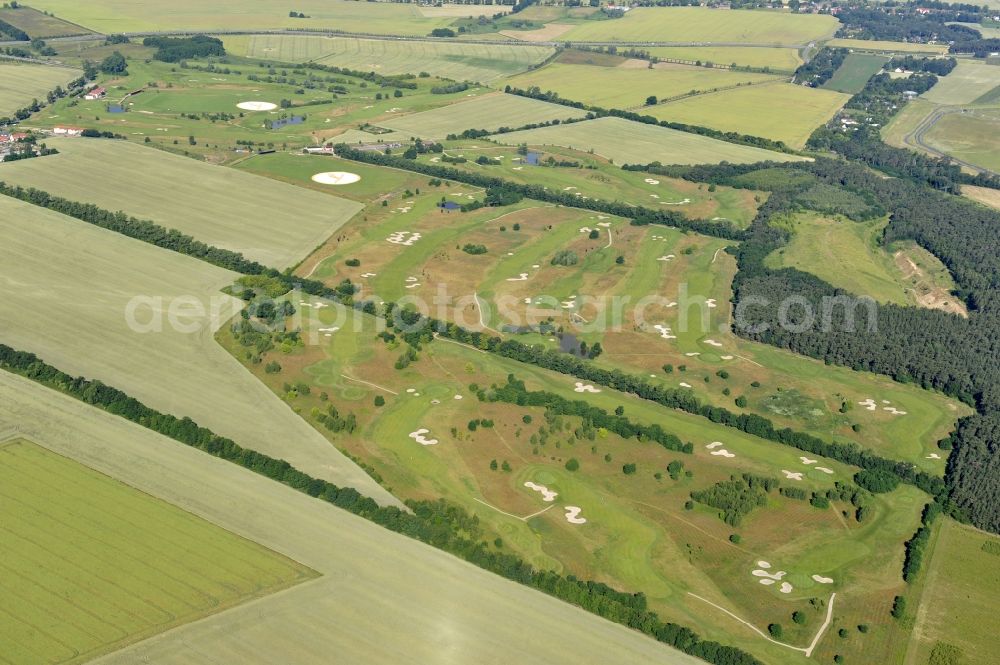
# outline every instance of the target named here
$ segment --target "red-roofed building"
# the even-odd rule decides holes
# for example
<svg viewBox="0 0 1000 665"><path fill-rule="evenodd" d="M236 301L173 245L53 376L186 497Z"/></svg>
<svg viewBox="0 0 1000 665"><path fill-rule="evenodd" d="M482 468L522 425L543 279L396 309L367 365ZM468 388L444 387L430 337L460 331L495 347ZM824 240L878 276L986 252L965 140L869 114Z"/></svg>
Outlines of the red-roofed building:
<svg viewBox="0 0 1000 665"><path fill-rule="evenodd" d="M105 97L107 92L106 88L98 86L94 88L89 91L84 95L84 99L89 100L96 100L101 99Z"/></svg>

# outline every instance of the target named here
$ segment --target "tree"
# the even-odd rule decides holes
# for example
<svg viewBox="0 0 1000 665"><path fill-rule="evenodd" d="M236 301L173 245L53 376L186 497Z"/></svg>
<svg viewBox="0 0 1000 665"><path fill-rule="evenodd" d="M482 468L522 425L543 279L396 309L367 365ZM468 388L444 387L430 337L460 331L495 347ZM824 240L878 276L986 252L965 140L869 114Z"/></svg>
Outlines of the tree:
<svg viewBox="0 0 1000 665"><path fill-rule="evenodd" d="M580 466L579 461L575 458L570 458L564 465L567 470L573 472L578 470Z"/></svg>
<svg viewBox="0 0 1000 665"><path fill-rule="evenodd" d="M100 71L107 74L127 75L127 63L125 58L120 52L116 50L102 61L99 66Z"/></svg>
<svg viewBox="0 0 1000 665"><path fill-rule="evenodd" d="M512 468L507 460L504 460L501 466L502 470L505 472L511 472Z"/></svg>
<svg viewBox="0 0 1000 665"><path fill-rule="evenodd" d="M631 475L636 473L637 467L635 463L628 463L623 465L622 470L625 475Z"/></svg>
<svg viewBox="0 0 1000 665"><path fill-rule="evenodd" d="M625 261L625 257L622 255L616 256L615 263L619 265L624 265Z"/></svg>
<svg viewBox="0 0 1000 665"><path fill-rule="evenodd" d="M801 611L794 611L792 614L792 618L793 622L800 625L804 625L807 620L806 614Z"/></svg>
<svg viewBox="0 0 1000 665"><path fill-rule="evenodd" d="M490 469L494 471L498 470L498 464L495 458L490 463Z"/></svg>
<svg viewBox="0 0 1000 665"><path fill-rule="evenodd" d="M652 106L657 104L658 103L658 99L655 95L651 95L646 98L645 104L648 106Z"/></svg>
<svg viewBox="0 0 1000 665"><path fill-rule="evenodd" d="M775 639L781 639L783 635L783 630L781 625L777 623L772 623L768 625L768 630L771 635Z"/></svg>
<svg viewBox="0 0 1000 665"><path fill-rule="evenodd" d="M906 599L902 596L895 596L891 612L891 616L897 619L901 619L905 616L906 610Z"/></svg>
<svg viewBox="0 0 1000 665"><path fill-rule="evenodd" d="M374 399L374 404L376 407L380 407L385 405L385 400L383 396L381 395L376 395Z"/></svg>
<svg viewBox="0 0 1000 665"><path fill-rule="evenodd" d="M888 471L877 469L863 469L854 475L854 478L856 483L863 488L875 493L885 493L893 491L898 487L900 480L898 476Z"/></svg>

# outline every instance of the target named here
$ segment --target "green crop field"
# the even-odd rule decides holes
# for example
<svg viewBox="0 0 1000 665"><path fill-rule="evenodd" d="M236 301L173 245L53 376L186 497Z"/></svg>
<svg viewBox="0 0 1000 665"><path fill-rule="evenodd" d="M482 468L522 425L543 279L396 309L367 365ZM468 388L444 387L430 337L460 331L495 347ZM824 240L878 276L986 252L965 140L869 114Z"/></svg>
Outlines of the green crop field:
<svg viewBox="0 0 1000 665"><path fill-rule="evenodd" d="M945 54L949 50L947 45L887 41L835 38L827 42L827 46L891 53L914 53Z"/></svg>
<svg viewBox="0 0 1000 665"><path fill-rule="evenodd" d="M966 60L959 62L958 66L946 76L940 78L937 84L921 96L937 104L946 105L959 105L972 103L978 98L1000 85L1000 67Z"/></svg>
<svg viewBox="0 0 1000 665"><path fill-rule="evenodd" d="M660 119L687 123L783 141L792 148L801 148L814 130L829 120L851 96L842 93L782 83L776 83L736 89L682 99L649 109L649 113Z"/></svg>
<svg viewBox="0 0 1000 665"><path fill-rule="evenodd" d="M513 77L507 81L512 86L525 89L535 86L544 91L554 91L564 98L606 108L639 109L650 95L663 99L698 91L703 91L772 80L776 77L772 75L663 63L649 70L645 61L632 61L642 66L597 67L581 64L566 64L554 63L543 68Z"/></svg>
<svg viewBox="0 0 1000 665"><path fill-rule="evenodd" d="M848 55L834 74L821 88L851 94L856 94L862 90L870 78L879 72L888 59L882 56L867 54L852 54Z"/></svg>
<svg viewBox="0 0 1000 665"><path fill-rule="evenodd" d="M473 44L353 39L348 38L283 35L227 36L224 41L228 52L253 58L286 62L313 62L363 71L375 71L384 75L426 73L459 81L488 82L498 77L515 74L541 62L554 53L552 47Z"/></svg>
<svg viewBox="0 0 1000 665"><path fill-rule="evenodd" d="M29 7L20 6L15 8L3 7L0 11L0 19L24 31L33 39L41 38L45 39L64 36L85 34L89 31L79 26L67 22Z"/></svg>
<svg viewBox="0 0 1000 665"><path fill-rule="evenodd" d="M656 161L666 164L694 164L727 161L735 163L749 163L768 160L781 161L798 161L804 158L751 147L733 144L693 134L621 119L608 117L589 121L496 135L493 140L510 145L518 144L563 146L583 151L592 151L596 154L612 160L617 164L644 164Z"/></svg>
<svg viewBox="0 0 1000 665"><path fill-rule="evenodd" d="M311 570L155 498L32 443L18 439L0 443L0 518L4 526L4 577L0 585L0 633L4 660L22 665L82 662L152 635L314 576Z"/></svg>
<svg viewBox="0 0 1000 665"><path fill-rule="evenodd" d="M960 663L964 665L987 665L995 661L997 635L989 620L983 620L994 613L993 605L1000 589L1000 538L950 520L944 520L938 530L932 556L924 565L926 584L922 600L915 618L914 639L908 651L905 663L915 665L925 663ZM944 654L951 654L950 659L943 659Z"/></svg>
<svg viewBox="0 0 1000 665"><path fill-rule="evenodd" d="M44 100L46 93L60 85L64 86L72 80L80 76L81 71L60 67L23 64L0 60L0 117L9 116L18 110L30 104L35 99Z"/></svg>
<svg viewBox="0 0 1000 665"><path fill-rule="evenodd" d="M96 660L102 664L147 662L181 665L196 662L305 662L325 659L333 652L343 661L390 665L408 661L435 662L444 648L438 640L413 640L414 635L440 634L445 617L449 633L463 637L447 645L447 654L461 662L517 662L539 657L555 663L564 658L587 665L597 665L618 660L667 665L697 665L700 661L567 604L457 561L454 557L350 515L329 504L175 442L20 377L0 372L0 424L17 423L42 445L154 497L161 498L239 536L270 547L323 575L317 580L182 627Z"/></svg>
<svg viewBox="0 0 1000 665"><path fill-rule="evenodd" d="M321 439L214 342L211 334L239 310L243 302L218 292L233 281L235 273L0 195L0 261L12 281L0 306L0 342L38 354L67 372L103 380L164 411L187 416L254 449L288 460L305 471L357 489L385 502L394 500L362 471Z"/></svg>
<svg viewBox="0 0 1000 665"><path fill-rule="evenodd" d="M451 133L460 133L467 129L479 129L494 130L504 127L518 127L527 124L581 117L586 114L581 110L515 95L496 94L483 96L429 111L413 114L401 115L381 123L385 127L415 136L430 138L442 138Z"/></svg>
<svg viewBox="0 0 1000 665"><path fill-rule="evenodd" d="M792 46L804 45L811 41L831 36L840 23L832 16L792 14L769 11L734 11L695 7L668 7L664 8L640 8L631 10L619 19L583 22L558 38L569 42L592 41L696 42L725 45L733 43Z"/></svg>
<svg viewBox="0 0 1000 665"><path fill-rule="evenodd" d="M67 138L48 142L61 153L39 160L24 160L6 165L0 178L11 184L37 187L62 197L128 213L186 233L209 244L241 252L248 257L280 269L295 264L338 229L361 208L356 203L337 197L292 188L282 184L126 142ZM99 170L105 176L95 180L93 174ZM326 171L318 164L316 172Z"/></svg>
<svg viewBox="0 0 1000 665"><path fill-rule="evenodd" d="M761 47L712 47L693 46L689 47L651 47L645 50L660 58L708 62L724 65L734 64L739 66L766 67L781 71L794 71L802 62L798 50L793 48Z"/></svg>
<svg viewBox="0 0 1000 665"><path fill-rule="evenodd" d="M361 3L344 0L298 0L293 10L307 14L307 19L289 17L289 4L273 0L256 0L251 4L238 0L217 0L207 3L196 0L180 0L167 5L154 1L136 2L129 0L98 0L82 3L72 0L41 0L31 4L35 9L47 11L58 17L98 32L109 33L144 31L194 30L201 31L224 30L256 30L282 28L309 28L335 29L347 32L422 36L430 33L432 29L446 26L455 20L449 16L427 18L415 5L384 2Z"/></svg>

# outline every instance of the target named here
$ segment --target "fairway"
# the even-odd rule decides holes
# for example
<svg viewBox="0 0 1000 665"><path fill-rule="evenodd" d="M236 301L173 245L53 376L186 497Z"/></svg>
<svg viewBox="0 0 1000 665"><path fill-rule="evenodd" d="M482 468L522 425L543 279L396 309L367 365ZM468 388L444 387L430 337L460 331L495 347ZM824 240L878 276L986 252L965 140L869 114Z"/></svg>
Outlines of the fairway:
<svg viewBox="0 0 1000 665"><path fill-rule="evenodd" d="M626 13L623 18L600 21L585 21L558 39L571 42L592 41L623 41L701 43L725 45L736 43L767 45L798 46L832 35L839 25L835 17L828 15L789 14L770 11L735 11L697 7L668 7L664 8L637 8Z"/></svg>
<svg viewBox="0 0 1000 665"><path fill-rule="evenodd" d="M243 302L218 292L237 276L206 263L0 195L0 262L5 268L2 279L5 296L0 303L0 342L37 354L66 372L106 381L158 409L180 416L186 416L243 445L289 461L304 471L342 485L352 486L384 503L396 503L392 496L315 432L214 342L213 332L241 308Z"/></svg>
<svg viewBox="0 0 1000 665"><path fill-rule="evenodd" d="M802 62L798 50L793 48L763 47L706 47L692 46L690 47L651 47L646 50L652 55L665 59L711 62L720 65L731 65L757 67L759 68L768 67L774 70L793 72Z"/></svg>
<svg viewBox="0 0 1000 665"><path fill-rule="evenodd" d="M4 575L0 583L0 639L3 661L25 665L81 662L152 635L314 576L309 569L162 501L25 440L0 442L0 521L3 525ZM4 416L0 424L11 424Z"/></svg>
<svg viewBox="0 0 1000 665"><path fill-rule="evenodd" d="M906 663L914 665L926 663L931 653L942 644L957 647L961 660L937 661L943 663L960 663L964 665L988 665L996 662L997 634L995 630L994 604L1000 589L1000 540L995 536L945 518L940 526L932 558L924 563L926 586L917 615L913 641L908 652ZM985 551L990 545L994 551Z"/></svg>
<svg viewBox="0 0 1000 665"><path fill-rule="evenodd" d="M617 164L645 164L656 161L666 164L695 164L720 162L747 163L770 160L777 161L799 161L805 158L752 147L733 144L693 134L611 117L563 125L496 135L493 139L504 144L554 145L589 151L612 160Z"/></svg>
<svg viewBox="0 0 1000 665"><path fill-rule="evenodd" d="M851 94L856 94L862 90L870 78L879 72L888 60L882 56L867 54L856 54L852 53L847 56L831 78L821 88Z"/></svg>
<svg viewBox="0 0 1000 665"><path fill-rule="evenodd" d="M846 94L785 83L776 83L735 89L682 99L652 108L648 112L660 119L705 126L724 131L730 131L782 141L792 148L802 148L813 131L826 122L846 103L850 96Z"/></svg>
<svg viewBox="0 0 1000 665"><path fill-rule="evenodd" d="M948 105L956 105L969 104L1000 85L1000 66L979 63L963 59L947 76L941 77L936 85L922 95L922 97L937 104Z"/></svg>
<svg viewBox="0 0 1000 665"><path fill-rule="evenodd" d="M552 47L534 46L515 46L500 44L467 44L444 42L371 40L347 38L285 35L251 35L225 38L227 51L253 58L286 62L312 62L362 71L374 71L384 75L428 73L435 76L461 81L488 82L498 77L515 74L541 62L554 53Z"/></svg>
<svg viewBox="0 0 1000 665"><path fill-rule="evenodd" d="M378 2L363 3L346 0L296 0L294 10L306 14L309 19L290 18L288 3L277 0L254 0L251 4L241 0L214 0L210 3L193 0L180 0L167 4L153 0L98 0L82 3L77 0L40 0L31 4L35 9L47 11L60 18L106 34L126 32L183 30L200 31L225 30L253 30L283 28L312 28L335 29L347 32L424 36L434 28L447 26L455 19L447 17L428 18L413 4Z"/></svg>
<svg viewBox="0 0 1000 665"><path fill-rule="evenodd" d="M0 59L0 117L9 116L18 110L32 103L33 98L44 101L46 94L57 86L63 86L81 75L80 71L68 68L17 63Z"/></svg>
<svg viewBox="0 0 1000 665"><path fill-rule="evenodd" d="M74 201L92 203L109 210L123 210L132 215L190 235L206 243L235 251L279 270L295 264L337 230L360 209L359 204L337 197L299 189L267 179L122 141L83 139L54 139L47 142L61 153L44 159L24 160L4 166L0 179L10 184L35 187ZM97 180L92 176L99 171L103 176Z"/></svg>
<svg viewBox="0 0 1000 665"><path fill-rule="evenodd" d="M775 80L773 75L663 63L650 70L645 61L632 60L616 67L593 66L584 64L553 64L509 79L508 83L515 88L527 89L534 86L543 91L555 91L563 98L607 108L647 110L641 107L649 95L662 99L688 94L693 91L703 91Z"/></svg>
<svg viewBox="0 0 1000 665"><path fill-rule="evenodd" d="M494 131L502 127L516 128L527 124L581 117L586 113L578 109L510 94L499 93L495 95L486 95L433 110L401 116L381 123L385 127L412 135L427 138L442 138L451 133L460 133L467 129L482 129Z"/></svg>
<svg viewBox="0 0 1000 665"><path fill-rule="evenodd" d="M943 45L906 42L836 38L827 42L827 46L834 47L841 47L859 50L865 50L889 53L915 53L944 54L948 52L948 45Z"/></svg>
<svg viewBox="0 0 1000 665"><path fill-rule="evenodd" d="M0 422L6 428L15 423L41 445L181 508L238 535L271 548L322 574L321 579L188 625L96 660L98 664L147 662L168 665L253 662L286 663L327 662L332 652L340 662L394 665L407 662L438 662L444 649L457 662L515 663L534 658L597 665L620 661L668 665L697 665L700 661L560 601L478 569L437 550L384 529L278 483L185 446L17 376L0 371ZM435 639L415 640L413 635L435 635Z"/></svg>

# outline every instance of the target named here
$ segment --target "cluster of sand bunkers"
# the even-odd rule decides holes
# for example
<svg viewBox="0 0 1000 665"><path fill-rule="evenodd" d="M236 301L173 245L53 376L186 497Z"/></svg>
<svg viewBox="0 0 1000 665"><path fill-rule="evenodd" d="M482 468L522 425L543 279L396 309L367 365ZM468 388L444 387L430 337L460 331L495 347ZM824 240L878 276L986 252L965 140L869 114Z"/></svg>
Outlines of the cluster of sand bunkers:
<svg viewBox="0 0 1000 665"><path fill-rule="evenodd" d="M405 280L406 283L404 288L408 289L412 289L421 286L421 284L416 276L408 276Z"/></svg>
<svg viewBox="0 0 1000 665"><path fill-rule="evenodd" d="M307 308L313 308L318 310L329 306L327 303L319 302L312 303L307 301L299 301L299 306Z"/></svg>
<svg viewBox="0 0 1000 665"><path fill-rule="evenodd" d="M673 260L673 259L677 257L673 254L668 254L656 258L657 261L665 262Z"/></svg>
<svg viewBox="0 0 1000 665"><path fill-rule="evenodd" d="M882 410L894 415L907 415L907 411L902 411L891 405L891 400L881 400ZM870 411L876 411L878 408L878 404L874 398L867 398L866 400L857 402L859 405L864 407Z"/></svg>
<svg viewBox="0 0 1000 665"><path fill-rule="evenodd" d="M438 439L428 438L425 435L429 434L429 430L425 428L421 428L407 435L418 443L425 446L435 445L439 443Z"/></svg>
<svg viewBox="0 0 1000 665"><path fill-rule="evenodd" d="M804 472L798 472L782 469L782 472L787 480L803 481ZM804 456L800 456L801 463L808 466L817 464L818 460ZM813 466L814 469L823 473L830 474L834 474L833 470L826 467L818 466Z"/></svg>
<svg viewBox="0 0 1000 665"><path fill-rule="evenodd" d="M411 246L421 239L423 235L419 232L401 231L395 231L386 238L387 242L394 244L405 246Z"/></svg>
<svg viewBox="0 0 1000 665"><path fill-rule="evenodd" d="M558 493L547 488L546 486L527 481L523 485L531 490L540 493L543 501L549 503L553 502L558 495ZM579 516L583 512L581 507L568 505L564 507L567 522L578 525L586 523L587 519Z"/></svg>
<svg viewBox="0 0 1000 665"><path fill-rule="evenodd" d="M705 448L711 451L710 455L728 458L733 458L737 456L725 448L720 448L726 444L719 441L715 441L706 445Z"/></svg>
<svg viewBox="0 0 1000 665"><path fill-rule="evenodd" d="M787 573L784 570L771 572L772 564L764 560L760 560L756 562L756 568L752 570L751 575L758 578L758 581L761 585L770 586L780 582L779 592L785 594L791 593L794 589L793 585L783 580ZM816 574L812 574L811 579L820 584L831 584L835 581L831 578Z"/></svg>
<svg viewBox="0 0 1000 665"><path fill-rule="evenodd" d="M335 332L339 331L340 328L336 326L330 327L322 327L317 330L323 333L325 337L331 337Z"/></svg>
<svg viewBox="0 0 1000 665"><path fill-rule="evenodd" d="M599 393L603 391L590 384L586 384L579 382L575 382L575 386L574 391L578 393Z"/></svg>
<svg viewBox="0 0 1000 665"><path fill-rule="evenodd" d="M323 172L315 174L311 178L312 181L320 184L333 185L345 185L355 183L360 181L361 177L357 174L349 172L333 171L331 172Z"/></svg>

